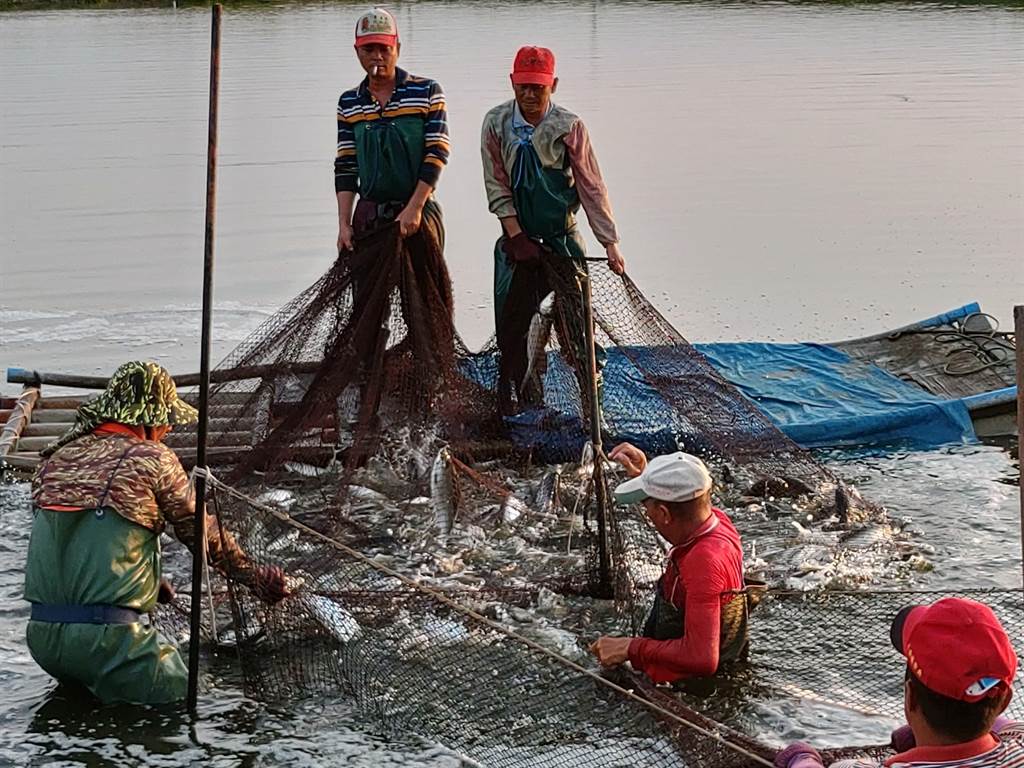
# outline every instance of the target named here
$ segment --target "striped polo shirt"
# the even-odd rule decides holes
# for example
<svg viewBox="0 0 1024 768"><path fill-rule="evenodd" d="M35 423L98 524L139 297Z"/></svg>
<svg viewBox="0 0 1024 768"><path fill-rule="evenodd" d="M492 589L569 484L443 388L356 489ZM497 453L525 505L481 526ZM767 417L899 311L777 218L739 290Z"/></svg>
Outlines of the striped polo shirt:
<svg viewBox="0 0 1024 768"><path fill-rule="evenodd" d="M433 80L412 75L397 67L395 89L388 103L382 109L369 90L369 79L365 78L356 88L344 92L339 99L337 114L337 151L335 163L335 191L360 192L360 160L356 133L375 121L388 121L396 125L409 145L408 150L419 163L417 178L435 187L449 156L449 141L445 98L440 84ZM362 179L364 187L368 180Z"/></svg>

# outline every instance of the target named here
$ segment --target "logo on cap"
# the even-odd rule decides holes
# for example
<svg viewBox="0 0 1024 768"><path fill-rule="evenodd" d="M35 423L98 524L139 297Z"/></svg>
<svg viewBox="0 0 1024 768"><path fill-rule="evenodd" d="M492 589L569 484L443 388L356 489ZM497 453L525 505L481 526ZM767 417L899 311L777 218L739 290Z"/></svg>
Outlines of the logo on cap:
<svg viewBox="0 0 1024 768"><path fill-rule="evenodd" d="M393 16L388 11L376 8L362 15L357 22L355 30L356 40L356 45L363 45L377 43L389 45L394 45L398 35L397 25Z"/></svg>

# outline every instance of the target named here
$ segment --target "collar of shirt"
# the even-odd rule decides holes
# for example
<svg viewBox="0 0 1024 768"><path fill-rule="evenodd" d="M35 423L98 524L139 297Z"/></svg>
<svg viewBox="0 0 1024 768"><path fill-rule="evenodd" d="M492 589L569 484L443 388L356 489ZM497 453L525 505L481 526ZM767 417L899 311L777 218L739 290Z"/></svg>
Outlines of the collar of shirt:
<svg viewBox="0 0 1024 768"><path fill-rule="evenodd" d="M512 130L520 137L524 136L528 138L532 135L536 127L527 121L523 116L517 102L514 101L512 120ZM548 116L554 107L554 102L549 100L549 103L542 120Z"/></svg>
<svg viewBox="0 0 1024 768"><path fill-rule="evenodd" d="M671 547L667 555L668 559L674 559L676 553L689 547L698 539L708 534L717 528L721 521L716 511L713 509L710 518L686 541Z"/></svg>
<svg viewBox="0 0 1024 768"><path fill-rule="evenodd" d="M408 77L408 72L399 67L395 67L395 87L391 99L394 100L399 93L399 89L403 87ZM358 88L358 92L361 99L368 102L373 102L373 97L369 89L369 74L361 82Z"/></svg>
<svg viewBox="0 0 1024 768"><path fill-rule="evenodd" d="M990 732L972 741L959 744L944 746L924 746L916 747L887 759L884 765L889 766L899 764L920 762L933 763L959 762L974 758L980 757L996 748L1001 741Z"/></svg>

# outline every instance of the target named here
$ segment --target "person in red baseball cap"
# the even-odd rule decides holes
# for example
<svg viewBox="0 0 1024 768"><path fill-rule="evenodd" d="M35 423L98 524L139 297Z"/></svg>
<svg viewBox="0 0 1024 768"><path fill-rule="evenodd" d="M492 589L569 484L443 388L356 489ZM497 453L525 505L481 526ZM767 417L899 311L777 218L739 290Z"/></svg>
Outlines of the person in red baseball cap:
<svg viewBox="0 0 1024 768"><path fill-rule="evenodd" d="M910 606L899 612L892 624L890 634L894 646L907 660L904 690L904 706L908 724L892 732L892 746L898 753L881 763L870 760L847 760L832 764L834 768L877 768L881 765L902 768L930 766L984 768L1024 766L1024 724L1000 716L1009 704L1017 668L1017 656L1001 623L988 606L968 599L946 598L927 606ZM823 761L815 749L799 741L783 750L775 758L777 768L822 768Z"/></svg>
<svg viewBox="0 0 1024 768"><path fill-rule="evenodd" d="M575 216L582 205L597 240L604 247L609 267L617 274L624 273L625 263L619 247L619 236L601 172L584 123L577 115L551 101L558 85L553 51L533 45L521 47L515 56L510 77L514 98L490 110L483 121L481 146L485 186L490 210L501 222L502 234L495 247L494 299L497 340L500 352L498 393L503 412L509 413L523 407L543 403L542 378L545 360L530 361L527 339L530 322L545 297L555 289L556 326L569 336L561 346L568 351L584 392L589 391L581 372L587 365L581 293L577 286L576 274L586 272L586 250Z"/></svg>

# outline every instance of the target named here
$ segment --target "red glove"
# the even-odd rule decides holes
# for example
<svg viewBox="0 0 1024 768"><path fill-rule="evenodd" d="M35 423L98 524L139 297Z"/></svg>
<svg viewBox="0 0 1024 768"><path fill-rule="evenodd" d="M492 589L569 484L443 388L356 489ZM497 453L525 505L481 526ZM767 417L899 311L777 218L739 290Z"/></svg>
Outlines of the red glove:
<svg viewBox="0 0 1024 768"><path fill-rule="evenodd" d="M516 235L506 240L503 245L504 252L509 263L516 263L536 261L541 258L542 250L541 245L531 238L524 232L521 232Z"/></svg>
<svg viewBox="0 0 1024 768"><path fill-rule="evenodd" d="M809 768L813 766L823 766L822 760L819 753L815 749L805 742L795 742L776 754L774 761L775 768Z"/></svg>
<svg viewBox="0 0 1024 768"><path fill-rule="evenodd" d="M165 578L161 578L158 589L157 603L162 604L169 604L175 599L176 593L170 581Z"/></svg>
<svg viewBox="0 0 1024 768"><path fill-rule="evenodd" d="M262 566L256 570L251 587L253 591L262 601L273 604L290 595L284 571L276 566Z"/></svg>
<svg viewBox="0 0 1024 768"><path fill-rule="evenodd" d="M916 745L916 739L914 733L909 725L904 725L894 730L891 734L891 747L898 753L902 753L914 748Z"/></svg>

